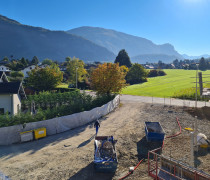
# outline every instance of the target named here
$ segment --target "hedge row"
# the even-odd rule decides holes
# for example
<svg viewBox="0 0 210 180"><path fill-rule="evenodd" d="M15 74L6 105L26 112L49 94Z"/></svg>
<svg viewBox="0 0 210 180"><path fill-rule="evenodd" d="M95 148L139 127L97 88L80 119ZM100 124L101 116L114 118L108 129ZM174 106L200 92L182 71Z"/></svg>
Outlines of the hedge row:
<svg viewBox="0 0 210 180"><path fill-rule="evenodd" d="M12 116L8 115L9 114L1 115L0 116L0 127L5 127L14 125L23 124L31 122L35 122L54 118L73 114L76 113L90 110L96 107L99 107L114 99L115 95L109 96L98 96L93 98L93 97L84 93L82 94L78 93L75 97L74 100L67 104L63 104L59 106L50 107L50 106L45 109L40 108L35 112L37 113L33 114L29 111L25 113L20 113L16 115Z"/></svg>

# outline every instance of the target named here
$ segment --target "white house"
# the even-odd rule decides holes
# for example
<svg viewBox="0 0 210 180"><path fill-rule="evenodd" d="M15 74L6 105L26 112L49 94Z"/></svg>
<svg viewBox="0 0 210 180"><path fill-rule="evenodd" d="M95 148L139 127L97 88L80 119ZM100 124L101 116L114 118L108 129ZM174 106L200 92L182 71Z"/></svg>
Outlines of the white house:
<svg viewBox="0 0 210 180"><path fill-rule="evenodd" d="M10 72L11 70L7 67L3 65L0 65L0 71L6 72Z"/></svg>
<svg viewBox="0 0 210 180"><path fill-rule="evenodd" d="M18 113L21 109L21 99L26 98L26 96L21 82L3 82L1 83L0 84L0 114L4 114L4 113L8 112L13 115Z"/></svg>
<svg viewBox="0 0 210 180"><path fill-rule="evenodd" d="M50 67L49 65L45 64L41 65L39 65L39 68L43 68Z"/></svg>
<svg viewBox="0 0 210 180"><path fill-rule="evenodd" d="M37 67L35 65L31 65L31 66L24 68L26 69L21 70L22 73L23 71L24 77L28 77L28 72L29 72Z"/></svg>
<svg viewBox="0 0 210 180"><path fill-rule="evenodd" d="M66 71L67 70L66 66L59 66L60 70L62 71Z"/></svg>
<svg viewBox="0 0 210 180"><path fill-rule="evenodd" d="M0 71L0 83L5 82L9 82L5 73L6 72Z"/></svg>

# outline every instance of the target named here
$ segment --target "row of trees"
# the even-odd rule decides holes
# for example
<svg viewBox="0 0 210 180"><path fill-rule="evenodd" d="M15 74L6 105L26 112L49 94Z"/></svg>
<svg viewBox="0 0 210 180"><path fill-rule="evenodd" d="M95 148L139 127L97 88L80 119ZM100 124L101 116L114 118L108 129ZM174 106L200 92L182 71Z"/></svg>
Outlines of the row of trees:
<svg viewBox="0 0 210 180"><path fill-rule="evenodd" d="M121 92L119 91L128 84L134 84L141 83L147 81L147 76L153 77L159 75L166 75L158 71L151 74L141 65L137 63L132 64L128 55L125 50L121 50L116 58L115 63L109 63L99 64L97 68L93 69L89 69L89 71L85 70L85 65L83 61L76 58L67 57L65 61L62 65L66 67L66 71L64 72L60 71L59 66L47 59L44 63L52 64L46 68L40 69L38 68L31 71L29 77L26 81L26 85L34 88L35 90L42 91L52 90L65 79L65 81L71 84L75 84L77 82L81 87L83 83L88 83L90 88L97 91L99 95L100 94L108 94Z"/></svg>
<svg viewBox="0 0 210 180"><path fill-rule="evenodd" d="M9 67L11 70L15 71L19 71L31 65L37 65L39 63L39 59L35 56L34 56L31 61L27 59L26 60L23 56L21 59L15 59L9 60L9 58L8 57L4 57L2 61L0 62L6 65L5 66Z"/></svg>
<svg viewBox="0 0 210 180"><path fill-rule="evenodd" d="M176 60L173 61L174 68L179 69L185 69L192 70L196 70L197 68L196 64L200 64L198 65L198 69L204 71L210 69L210 58L204 58L202 57L201 59L193 60L180 60L180 61L176 59Z"/></svg>

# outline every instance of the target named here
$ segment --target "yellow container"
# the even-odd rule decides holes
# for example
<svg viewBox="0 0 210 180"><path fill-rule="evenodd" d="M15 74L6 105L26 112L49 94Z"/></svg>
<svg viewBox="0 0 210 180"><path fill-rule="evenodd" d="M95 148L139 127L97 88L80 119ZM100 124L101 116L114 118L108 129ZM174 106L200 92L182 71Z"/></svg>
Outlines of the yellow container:
<svg viewBox="0 0 210 180"><path fill-rule="evenodd" d="M46 137L46 128L43 127L43 128L34 129L34 138L37 139L44 137Z"/></svg>
<svg viewBox="0 0 210 180"><path fill-rule="evenodd" d="M201 148L208 148L208 145L200 145Z"/></svg>

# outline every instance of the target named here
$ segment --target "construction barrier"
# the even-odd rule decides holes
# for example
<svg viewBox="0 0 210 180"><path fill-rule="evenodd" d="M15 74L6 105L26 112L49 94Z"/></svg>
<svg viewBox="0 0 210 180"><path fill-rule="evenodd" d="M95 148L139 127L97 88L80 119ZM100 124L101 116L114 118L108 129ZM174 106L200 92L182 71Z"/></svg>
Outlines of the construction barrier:
<svg viewBox="0 0 210 180"><path fill-rule="evenodd" d="M18 125L7 127L0 128L0 145L7 145L15 143L21 142L20 132L27 131L44 127L46 128L47 135L51 135L67 131L74 128L84 125L106 115L115 109L119 105L120 101L120 97L118 94L113 100L104 105L100 107L97 107L89 111L86 111L65 116L55 118L48 120L41 121L37 122L27 123L25 128L23 129L22 125Z"/></svg>

